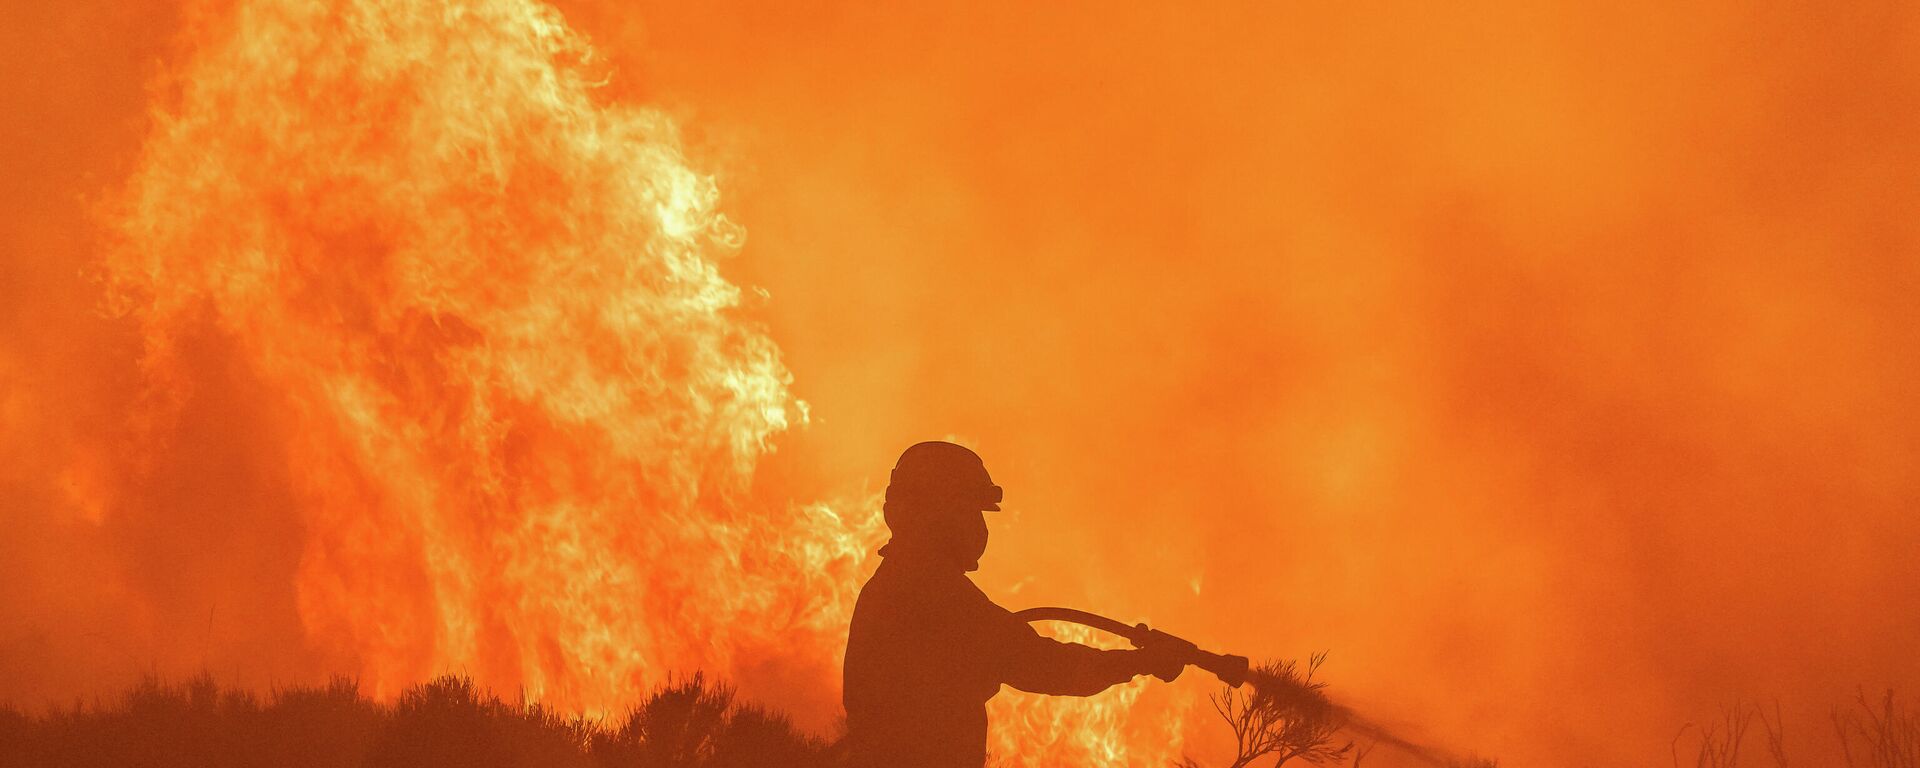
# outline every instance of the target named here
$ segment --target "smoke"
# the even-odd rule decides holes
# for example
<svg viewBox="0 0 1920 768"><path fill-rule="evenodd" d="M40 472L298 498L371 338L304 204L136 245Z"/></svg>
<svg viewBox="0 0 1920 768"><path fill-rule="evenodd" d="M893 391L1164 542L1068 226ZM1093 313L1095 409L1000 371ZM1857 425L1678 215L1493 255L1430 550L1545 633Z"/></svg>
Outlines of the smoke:
<svg viewBox="0 0 1920 768"><path fill-rule="evenodd" d="M199 662L251 684L350 671L377 697L451 670L555 708L602 714L633 705L674 672L713 671L818 730L835 719L838 661L854 593L881 529L871 502L794 503L795 489L754 483L775 436L806 418L772 340L740 311L742 291L718 272L742 235L717 209L718 186L683 154L677 124L662 111L598 97L606 72L553 8L526 0L462 3L287 1L195 6L181 51L154 96L149 128L124 182L97 209L106 231L92 303L129 335L128 387L110 407L122 421L40 469L66 496L31 511L105 548L104 578L126 594L101 601L102 616L51 630L105 638L149 671L177 672L196 658L166 644L198 640ZM1025 732L1125 759L1111 721L1126 697L1001 731L1019 753L1039 747ZM28 634L29 654L55 655L50 637Z"/></svg>
<svg viewBox="0 0 1920 768"><path fill-rule="evenodd" d="M1530 765L1660 761L1675 730L1737 698L1780 699L1805 752L1826 750L1824 712L1860 684L1912 687L1920 589L1912 566L1916 409L1916 188L1915 12L1895 4L1748 6L1267 6L1222 3L1152 9L947 7L771 14L752 8L657 9L641 68L661 99L691 103L721 153L750 158L737 210L756 238L742 278L773 291L768 322L820 424L798 440L833 474L874 477L900 443L952 430L973 439L1008 495L979 578L1008 605L1069 604L1154 623L1219 651L1292 658L1327 648L1330 690L1418 739ZM1198 751L1219 725L1193 716L1188 741ZM1198 698L1205 684L1181 682L1167 699Z"/></svg>
<svg viewBox="0 0 1920 768"><path fill-rule="evenodd" d="M321 36L287 19L253 18L286 47L251 49L217 11L180 25L166 9L123 18L120 3L9 9L8 90L5 252L0 257L0 498L14 536L0 537L0 695L42 702L104 689L143 671L198 668L256 684L344 667L398 682L447 662L588 700L616 677L569 678L525 628L549 617L488 536L520 534L553 549L564 540L488 511L550 509L491 487L488 477L575 477L595 526L633 508L741 524L688 546L711 553L786 526L787 504L877 483L901 446L954 432L978 447L1009 496L979 580L1003 604L1070 604L1159 625L1217 651L1292 657L1327 648L1330 692L1414 740L1495 755L1512 764L1649 762L1681 726L1738 697L1777 699L1809 751L1826 708L1860 685L1916 685L1916 413L1917 93L1914 10L1901 6L1312 7L766 8L562 3L598 57L570 64L558 37L481 35L529 66L474 79L475 100L417 109L394 136L352 135L344 106L447 93L472 56L453 46L289 72ZM621 645L560 621L554 631L603 655L631 646L647 665L710 661L787 707L832 710L831 628L778 615L770 602L715 616L650 604L685 628ZM566 379L516 382L514 358L579 349L554 338L627 350L724 405L651 409L594 388L634 379L586 359ZM91 243L87 201L130 178L135 213L110 222L168 221L159 250ZM233 82L162 91L152 123L141 84L161 57L180 73L222 54ZM502 148L537 170L565 157L594 167L585 176L444 175ZM648 180L685 179L667 206L607 205L653 193L621 185L622 147L646 149ZM601 287L672 298L677 311L599 318ZM103 287L81 274L111 251L134 316L99 316ZM1206 682L1132 691L1134 719L1191 705ZM712 240L707 166L753 241ZM601 451L668 418L698 440ZM785 638L745 636L798 620L813 650L781 662ZM505 259L498 274L443 276L461 251ZM679 248L697 252L685 283L648 284ZM263 265L302 287L285 296L237 278ZM485 428L510 422L538 433L524 455ZM1199 757L1218 726L1196 713L1182 735ZM827 595L852 566L778 589ZM361 604L347 596L430 590L434 600ZM615 105L646 102L687 112L682 136L659 114ZM485 287L500 317L436 283ZM1007 693L1008 705L1046 725L1051 705ZM562 595L629 622L611 595ZM732 637L725 650L673 647L705 631ZM765 287L765 305L733 307L732 285ZM502 612L454 622L437 606L496 606ZM333 128L288 146L276 123ZM766 387L727 391L721 371L747 371ZM828 559L850 564L862 547L823 540ZM795 394L812 404L813 427L799 431ZM618 123L633 141L588 146ZM536 318L526 296L566 299ZM456 534L427 558L428 531ZM358 494L318 503L318 485ZM219 109L258 100L274 113ZM401 18L394 40L426 27Z"/></svg>

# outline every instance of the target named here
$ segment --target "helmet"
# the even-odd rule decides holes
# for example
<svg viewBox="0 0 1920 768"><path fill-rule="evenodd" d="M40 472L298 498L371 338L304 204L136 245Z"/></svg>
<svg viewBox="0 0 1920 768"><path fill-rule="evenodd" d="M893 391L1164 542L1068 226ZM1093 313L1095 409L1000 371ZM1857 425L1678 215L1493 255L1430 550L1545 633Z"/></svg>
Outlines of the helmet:
<svg viewBox="0 0 1920 768"><path fill-rule="evenodd" d="M999 510L1003 490L993 483L980 457L971 450L951 442L928 441L912 445L902 453L892 471L885 498L887 508L936 506L961 507L970 510Z"/></svg>

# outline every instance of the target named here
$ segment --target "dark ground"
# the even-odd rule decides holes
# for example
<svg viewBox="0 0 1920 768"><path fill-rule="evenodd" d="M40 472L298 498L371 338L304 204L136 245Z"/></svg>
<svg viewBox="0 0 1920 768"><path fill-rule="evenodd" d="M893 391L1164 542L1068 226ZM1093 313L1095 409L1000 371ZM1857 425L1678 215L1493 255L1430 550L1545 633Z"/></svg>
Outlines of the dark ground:
<svg viewBox="0 0 1920 768"><path fill-rule="evenodd" d="M507 767L654 768L756 766L825 766L832 762L833 746L795 731L784 717L734 701L731 690L696 676L664 686L625 717L588 720L503 701L463 678L443 677L408 690L389 706L363 697L353 679L337 678L326 686L282 688L264 697L222 688L205 675L176 686L149 680L116 700L34 715L0 709L0 765L45 768L320 768Z"/></svg>

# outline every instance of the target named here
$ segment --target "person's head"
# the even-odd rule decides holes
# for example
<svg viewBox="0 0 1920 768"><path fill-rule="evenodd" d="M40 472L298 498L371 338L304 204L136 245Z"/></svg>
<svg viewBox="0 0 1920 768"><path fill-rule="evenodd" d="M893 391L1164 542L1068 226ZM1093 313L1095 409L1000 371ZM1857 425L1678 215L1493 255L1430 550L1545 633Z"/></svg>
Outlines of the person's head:
<svg viewBox="0 0 1920 768"><path fill-rule="evenodd" d="M980 457L969 449L949 442L929 441L912 445L902 453L891 473L884 508L885 519L894 537L882 554L922 558L955 565L966 571L975 570L987 544L987 528L983 511L998 510L1003 490L993 483Z"/></svg>

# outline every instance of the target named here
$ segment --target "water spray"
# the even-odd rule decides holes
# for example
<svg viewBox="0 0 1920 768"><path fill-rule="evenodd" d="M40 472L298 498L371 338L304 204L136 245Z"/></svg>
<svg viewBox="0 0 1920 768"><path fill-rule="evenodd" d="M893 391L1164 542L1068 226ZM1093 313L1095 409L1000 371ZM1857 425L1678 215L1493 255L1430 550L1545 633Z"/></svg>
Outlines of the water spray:
<svg viewBox="0 0 1920 768"><path fill-rule="evenodd" d="M1237 688L1250 683L1263 694L1277 696L1325 695L1308 689L1301 681L1262 673L1252 668L1247 656L1214 653L1198 648L1194 643L1142 623L1131 625L1103 616L1076 609L1057 607L1037 607L1014 612L1014 617L1024 622L1059 621L1080 624L1125 638L1136 648L1169 649L1188 664L1212 673L1230 687ZM1344 729L1400 751L1422 763L1438 768L1464 764L1460 760L1441 750L1407 740L1374 721L1361 716L1346 706L1327 702L1342 719Z"/></svg>

